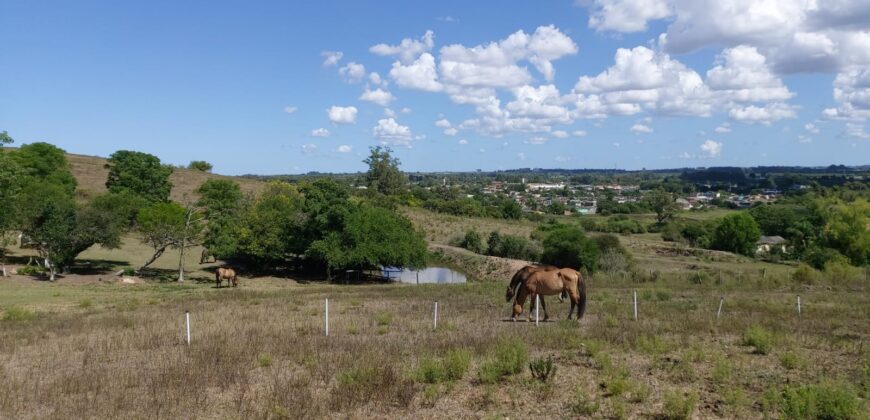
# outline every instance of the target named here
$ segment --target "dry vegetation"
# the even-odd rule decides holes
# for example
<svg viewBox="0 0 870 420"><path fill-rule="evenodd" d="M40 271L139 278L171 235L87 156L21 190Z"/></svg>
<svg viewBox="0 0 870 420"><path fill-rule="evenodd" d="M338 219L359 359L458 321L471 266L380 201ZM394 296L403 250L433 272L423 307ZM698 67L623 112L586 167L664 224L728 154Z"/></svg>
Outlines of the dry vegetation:
<svg viewBox="0 0 870 420"><path fill-rule="evenodd" d="M171 200L181 201L195 197L194 191L208 179L213 178L231 178L240 184L243 192L248 193L256 193L261 189L262 182L250 179L234 177L228 177L194 170L182 169L175 169L170 179L173 185ZM106 192L105 184L109 171L104 167L106 159L99 157L67 154L67 158L70 164L72 172L78 182L78 189L84 192L97 193Z"/></svg>

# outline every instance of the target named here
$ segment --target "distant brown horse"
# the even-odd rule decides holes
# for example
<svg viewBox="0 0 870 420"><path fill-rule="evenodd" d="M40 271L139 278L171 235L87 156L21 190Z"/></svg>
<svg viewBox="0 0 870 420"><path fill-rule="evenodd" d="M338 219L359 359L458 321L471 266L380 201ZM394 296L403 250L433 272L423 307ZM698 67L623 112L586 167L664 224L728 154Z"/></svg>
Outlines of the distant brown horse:
<svg viewBox="0 0 870 420"><path fill-rule="evenodd" d="M515 273L510 282L506 292L506 302L510 302L516 295L522 285L532 273L539 271L543 271L558 270L559 268L551 265L541 264L531 264L533 265L528 265L522 268Z"/></svg>
<svg viewBox="0 0 870 420"><path fill-rule="evenodd" d="M230 268L218 268L215 273L215 277L218 289L220 288L224 279L226 279L229 285L235 288L238 284L236 272Z"/></svg>
<svg viewBox="0 0 870 420"><path fill-rule="evenodd" d="M554 270L540 270L530 273L524 282L519 286L513 306L512 320L516 320L517 316L521 314L526 297L530 297L534 300L536 296L558 295L566 291L571 301L568 319L572 318L576 306L577 310L577 318L581 319L585 311L587 294L585 281L578 271L568 268ZM544 320L549 319L545 303L542 297L541 301L544 312Z"/></svg>

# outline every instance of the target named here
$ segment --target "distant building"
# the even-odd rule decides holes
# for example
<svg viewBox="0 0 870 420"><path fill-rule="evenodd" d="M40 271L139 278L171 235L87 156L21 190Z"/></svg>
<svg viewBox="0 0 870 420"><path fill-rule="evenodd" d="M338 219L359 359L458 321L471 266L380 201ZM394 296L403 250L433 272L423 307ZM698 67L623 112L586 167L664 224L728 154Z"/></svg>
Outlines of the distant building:
<svg viewBox="0 0 870 420"><path fill-rule="evenodd" d="M527 183L527 189L531 191L540 190L550 190L561 189L565 188L565 183L558 183L554 184L548 183Z"/></svg>

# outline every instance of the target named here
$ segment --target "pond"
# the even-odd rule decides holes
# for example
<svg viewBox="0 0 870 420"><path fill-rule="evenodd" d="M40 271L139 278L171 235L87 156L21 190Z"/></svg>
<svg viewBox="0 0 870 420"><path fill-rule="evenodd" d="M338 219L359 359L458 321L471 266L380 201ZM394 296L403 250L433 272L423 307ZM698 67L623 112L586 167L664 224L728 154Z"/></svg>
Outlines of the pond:
<svg viewBox="0 0 870 420"><path fill-rule="evenodd" d="M383 267L381 273L383 277L387 278L391 281L414 284L441 284L466 283L467 281L465 274L445 267L428 267L420 270L406 269L402 269L391 267Z"/></svg>

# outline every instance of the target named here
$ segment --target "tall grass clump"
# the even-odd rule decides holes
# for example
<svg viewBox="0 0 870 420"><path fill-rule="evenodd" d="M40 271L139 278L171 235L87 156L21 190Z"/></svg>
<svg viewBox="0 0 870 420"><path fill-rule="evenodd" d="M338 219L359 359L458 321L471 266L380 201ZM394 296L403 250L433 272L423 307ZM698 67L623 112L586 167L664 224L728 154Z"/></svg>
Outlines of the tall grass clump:
<svg viewBox="0 0 870 420"><path fill-rule="evenodd" d="M415 379L422 383L433 384L444 382L451 382L459 380L465 375L471 360L471 354L467 350L461 349L454 349L447 352L443 358L430 357L426 357L420 360L414 375Z"/></svg>
<svg viewBox="0 0 870 420"><path fill-rule="evenodd" d="M759 354L767 354L772 350L774 339L773 333L760 326L756 325L746 330L743 335L742 344L745 346L749 346L754 348L754 353Z"/></svg>
<svg viewBox="0 0 870 420"><path fill-rule="evenodd" d="M505 378L522 372L528 359L528 350L525 345L518 338L500 340L495 346L489 358L481 365L479 373L479 379L481 383L490 384L503 380Z"/></svg>
<svg viewBox="0 0 870 420"><path fill-rule="evenodd" d="M7 307L2 318L3 321L18 322L22 322L29 321L33 320L37 318L37 314L29 309L24 308L15 306Z"/></svg>
<svg viewBox="0 0 870 420"><path fill-rule="evenodd" d="M818 384L788 387L784 390L781 403L784 417L792 419L857 419L860 413L859 400L854 390L846 384L830 382L823 382Z"/></svg>
<svg viewBox="0 0 870 420"><path fill-rule="evenodd" d="M669 420L681 420L690 418L694 410L698 400L697 394L693 392L683 396L680 392L672 391L667 391L664 397L664 404L663 406L664 412L662 417Z"/></svg>

